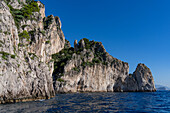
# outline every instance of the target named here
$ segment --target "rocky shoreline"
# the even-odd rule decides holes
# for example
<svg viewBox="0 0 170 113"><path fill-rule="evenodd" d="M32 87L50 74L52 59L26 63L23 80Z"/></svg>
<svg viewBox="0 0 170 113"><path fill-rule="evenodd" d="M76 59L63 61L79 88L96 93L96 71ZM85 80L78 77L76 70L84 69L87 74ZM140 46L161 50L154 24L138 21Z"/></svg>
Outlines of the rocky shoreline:
<svg viewBox="0 0 170 113"><path fill-rule="evenodd" d="M0 70L0 103L7 103L31 101L39 99L48 99L55 96L55 94L60 93L89 92L137 92L156 91L152 74L149 68L143 64L139 64L133 74L129 74L129 64L111 56L105 49L101 42L91 41L85 38L79 41L75 40L74 47L70 47L70 42L66 40L63 32L61 28L61 22L59 17L51 15L46 17L45 14L45 6L40 1L28 0L1 0L0 3Z"/></svg>

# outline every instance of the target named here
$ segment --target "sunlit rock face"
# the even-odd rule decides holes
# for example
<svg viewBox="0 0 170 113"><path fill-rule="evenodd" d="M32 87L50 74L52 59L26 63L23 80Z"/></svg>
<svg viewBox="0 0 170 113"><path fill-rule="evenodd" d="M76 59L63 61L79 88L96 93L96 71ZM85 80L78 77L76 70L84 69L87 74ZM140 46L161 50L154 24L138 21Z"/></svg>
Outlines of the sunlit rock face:
<svg viewBox="0 0 170 113"><path fill-rule="evenodd" d="M38 99L45 98L49 98L55 95L53 85L52 72L53 74L53 61L51 61L51 55L58 52L64 48L65 42L65 38L63 33L61 29L61 20L57 17L51 16L45 17L45 9L44 5L40 2L32 3L37 5L37 9L27 16L27 18L20 13L24 10L21 10L33 2L27 4L25 0L20 0L21 3L18 2L18 0L11 0L5 1L1 0L0 3L0 64L1 62L0 69L0 103L4 103L21 101Z"/></svg>
<svg viewBox="0 0 170 113"><path fill-rule="evenodd" d="M129 74L129 64L113 57L107 53L101 42L90 41L85 38L77 42L77 39L74 44L74 48L72 48L69 41L65 39L61 26L62 26L60 18L52 15L45 17L45 6L39 1L36 2L31 0L1 0L0 3L0 69L0 103L27 101L53 97L56 93L79 92L109 92L140 91L155 91L154 83L151 71L143 64L139 64L136 70L133 74Z"/></svg>
<svg viewBox="0 0 170 113"><path fill-rule="evenodd" d="M126 84L125 91L142 91L140 92L147 91L156 91L155 85L154 84L154 80L151 72L149 68L144 64L138 64L138 65L134 73L130 75L126 78Z"/></svg>
<svg viewBox="0 0 170 113"><path fill-rule="evenodd" d="M74 48L65 49L60 52L60 53L53 55L54 60L56 60L55 63L55 70L57 71L54 71L53 75L55 82L55 89L56 93L78 92L113 92L144 91L155 91L155 88L153 78L150 69L148 68L143 64L139 64L137 67L136 71L132 74L129 75L129 67L128 63L124 62L113 57L107 53L104 47L101 42L90 41L87 39L83 39L77 43L77 39L74 43ZM63 70L58 67L58 66L63 65ZM58 58L58 56L63 56L62 58Z"/></svg>

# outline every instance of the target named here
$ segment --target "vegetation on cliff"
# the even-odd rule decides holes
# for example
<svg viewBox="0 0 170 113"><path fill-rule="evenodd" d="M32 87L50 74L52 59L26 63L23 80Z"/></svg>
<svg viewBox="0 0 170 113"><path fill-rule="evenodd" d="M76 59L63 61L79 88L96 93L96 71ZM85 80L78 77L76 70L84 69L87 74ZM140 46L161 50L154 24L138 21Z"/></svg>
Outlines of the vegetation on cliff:
<svg viewBox="0 0 170 113"><path fill-rule="evenodd" d="M54 70L53 74L54 74L59 77L63 76L64 68L64 67L67 63L67 61L71 60L72 56L74 53L74 48L70 47L72 48L66 48L62 50L58 53L52 55L53 60L55 61L54 64Z"/></svg>
<svg viewBox="0 0 170 113"><path fill-rule="evenodd" d="M44 29L47 29L49 25L51 25L53 20L53 16L51 15L49 16L48 17L43 19Z"/></svg>
<svg viewBox="0 0 170 113"><path fill-rule="evenodd" d="M39 12L40 10L36 1L32 0L31 0L27 2L29 4L23 4L23 7L20 9L15 9L10 5L7 6L10 8L10 11L14 19L15 23L18 29L20 26L20 22L23 20L35 19L33 17L32 19L33 12Z"/></svg>
<svg viewBox="0 0 170 113"><path fill-rule="evenodd" d="M96 64L108 65L107 57L107 53L103 47L102 43L101 42L97 42L93 40L94 41L88 41L90 40L86 38L82 38L84 39L81 39L75 47L76 48L71 47L67 47L67 46L62 50L58 53L52 55L52 57L54 61L54 71L53 75L57 78L59 78L64 75L64 68L68 63L69 61L74 60L81 60L81 64L73 68L72 70L79 72L80 71L80 67L82 67L84 68L88 66L94 66ZM77 57L80 57L80 59L77 59ZM84 45L82 44L84 41Z"/></svg>
<svg viewBox="0 0 170 113"><path fill-rule="evenodd" d="M20 40L23 40L24 38L28 41L30 41L30 37L27 31L25 29L23 32L19 34Z"/></svg>
<svg viewBox="0 0 170 113"><path fill-rule="evenodd" d="M1 78L0 85L4 87L0 87L1 92L0 95L0 103L10 102L8 101L15 99L33 98L37 99L42 97L48 98L55 95L54 92L54 88L57 92L61 89L69 89L65 91L113 91L119 89L116 91L122 91L121 86L123 84L129 84L128 80L131 80L133 86L137 86L136 84L134 85L134 81L139 76L139 81L141 77L138 74L142 75L143 71L145 75L152 74L145 65L140 65L140 70L133 74L131 78L129 77L125 78L128 74L129 68L128 64L113 57L107 53L104 47L101 42L91 41L86 38L81 39L78 43L75 40L74 48L70 46L70 42L66 40L63 33L61 29L61 22L59 18L52 15L45 17L45 8L41 2L32 0L21 1L19 0L6 0L7 5L2 1L0 1L0 5L1 5L0 9L2 12L0 16L1 17L0 22L2 26L0 29L0 33L1 37L0 42L0 49L1 47L0 56L1 62L0 71ZM147 81L151 81L149 85L152 85L152 76ZM104 90L98 89L96 88L104 88ZM91 90L82 90L88 88ZM135 91L139 87L136 87ZM137 72L141 72L141 74ZM132 77L135 76L136 78ZM131 88L130 86L127 87Z"/></svg>

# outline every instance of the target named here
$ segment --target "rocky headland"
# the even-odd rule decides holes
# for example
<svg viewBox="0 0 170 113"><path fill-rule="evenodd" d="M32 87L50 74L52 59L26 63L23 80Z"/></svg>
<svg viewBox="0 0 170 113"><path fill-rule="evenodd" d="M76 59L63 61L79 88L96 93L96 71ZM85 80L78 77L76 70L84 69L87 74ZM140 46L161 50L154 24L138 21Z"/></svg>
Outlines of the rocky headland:
<svg viewBox="0 0 170 113"><path fill-rule="evenodd" d="M45 14L45 6L40 1L26 0L1 0L0 3L0 69L0 103L7 103L23 101L28 101L45 98L46 99L53 97L57 93L80 92L109 92L146 91L156 91L152 74L149 68L143 64L139 64L133 74L129 74L129 64L113 57L107 53L101 42L91 41L85 38L79 41L75 40L74 47L71 47L69 41L65 39L64 35L61 28L61 22L59 17L51 15L46 17Z"/></svg>

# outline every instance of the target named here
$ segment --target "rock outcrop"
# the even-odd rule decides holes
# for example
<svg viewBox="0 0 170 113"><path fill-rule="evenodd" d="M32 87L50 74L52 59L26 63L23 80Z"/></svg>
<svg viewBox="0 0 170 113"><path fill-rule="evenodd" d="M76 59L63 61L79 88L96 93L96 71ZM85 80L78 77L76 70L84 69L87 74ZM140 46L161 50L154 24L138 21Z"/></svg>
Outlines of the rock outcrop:
<svg viewBox="0 0 170 113"><path fill-rule="evenodd" d="M54 86L55 88L56 93L78 92L106 92L110 91L114 92L143 91L155 91L155 88L153 78L150 69L145 66L144 64L140 64L138 65L136 70L133 74L129 74L129 67L128 63L119 60L113 57L107 53L102 43L93 41L89 41L89 40L84 38L79 42L79 46L76 42L73 46L77 48L76 49L72 48L62 50L61 52L53 55L53 57L55 61L55 70L53 74L53 75L55 82Z"/></svg>
<svg viewBox="0 0 170 113"><path fill-rule="evenodd" d="M28 0L1 0L0 3L0 71L0 103L16 102L33 100L45 98L49 98L55 96L55 93L80 92L84 92L88 91L92 92L99 91L155 91L154 81L150 70L143 64L139 64L135 72L129 75L129 64L113 57L107 53L101 42L90 41L84 38L78 42L76 40L72 49L69 41L65 39L64 35L61 29L61 23L60 18L52 15L45 17L45 6L40 1Z"/></svg>
<svg viewBox="0 0 170 113"><path fill-rule="evenodd" d="M156 91L156 89L154 83L153 77L151 72L149 68L144 64L138 64L138 65L134 73L129 75L126 79L125 81L126 81L125 89L123 90L128 91L142 91L140 92L149 91Z"/></svg>
<svg viewBox="0 0 170 113"><path fill-rule="evenodd" d="M0 103L4 103L21 101L38 99L45 98L49 98L55 95L52 76L53 70L53 61L51 61L51 55L58 52L65 47L65 38L63 33L61 29L61 23L58 17L51 16L45 17L45 8L42 3L38 2L31 1L29 4L24 1L19 1L23 3L18 3L18 0L15 1L11 0L6 1L1 0L0 3L0 64L1 62L0 69ZM32 7L32 9L26 9ZM29 11L32 11L29 15Z"/></svg>

